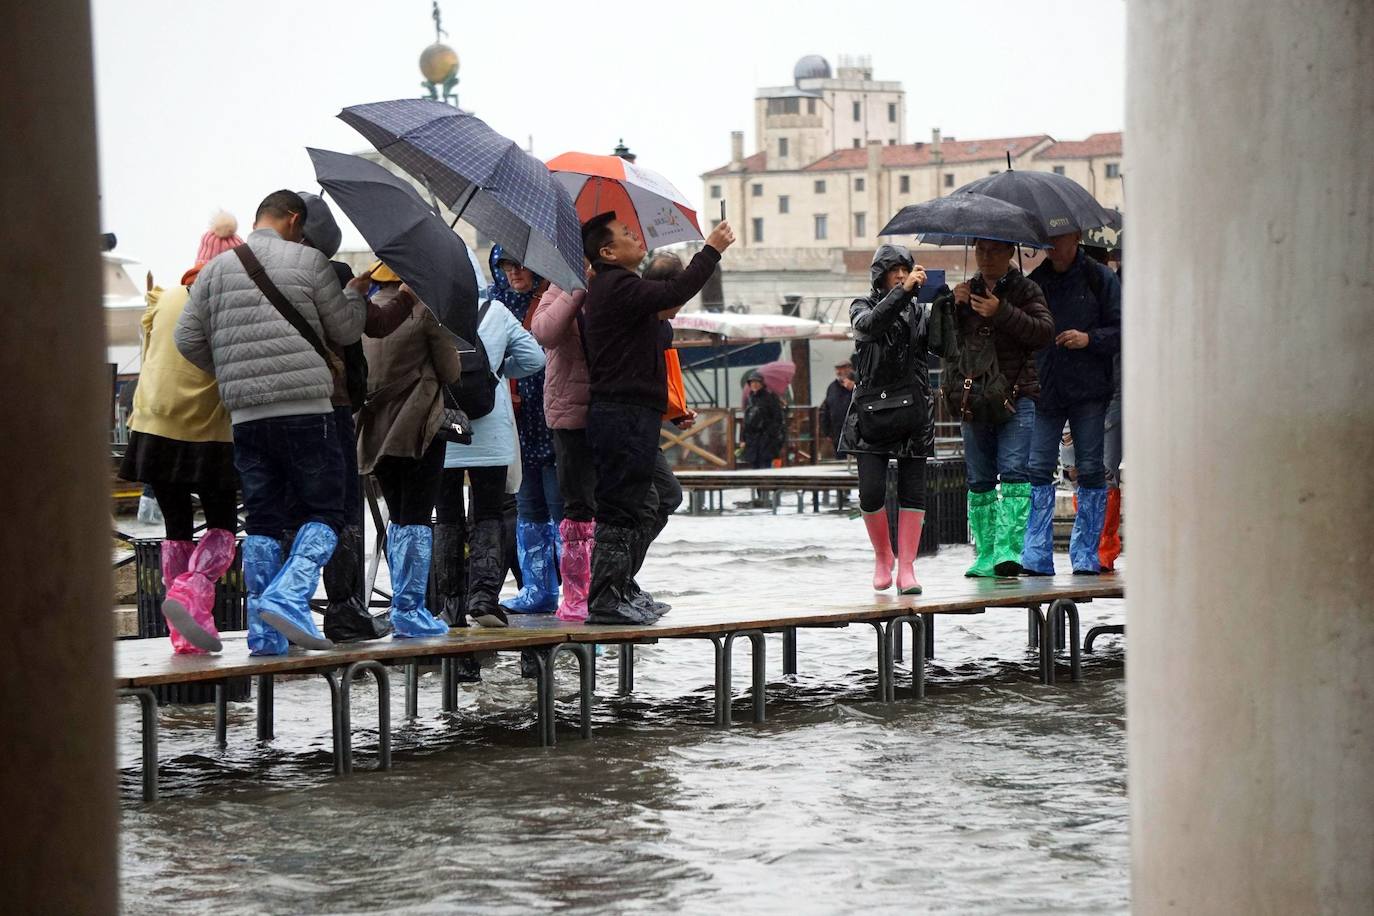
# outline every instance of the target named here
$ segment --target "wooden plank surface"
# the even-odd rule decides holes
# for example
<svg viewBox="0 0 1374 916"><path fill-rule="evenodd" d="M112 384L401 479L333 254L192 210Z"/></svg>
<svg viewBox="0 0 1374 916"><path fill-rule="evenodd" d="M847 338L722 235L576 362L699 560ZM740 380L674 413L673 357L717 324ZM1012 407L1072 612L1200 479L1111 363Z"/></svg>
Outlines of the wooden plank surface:
<svg viewBox="0 0 1374 916"><path fill-rule="evenodd" d="M699 596L681 602L655 624L644 626L614 626L568 623L550 615L511 615L509 628L465 628L435 639L399 640L389 639L351 644L324 652L306 652L294 648L288 656L249 657L244 633L225 634L222 654L201 656L174 656L166 639L116 641L116 687L212 681L234 676L320 671L367 659L387 660L467 654L472 652L552 646L563 641L608 643L711 636L752 629L775 629L886 620L906 614L970 614L989 608L1019 608L1048 604L1057 598L1082 599L1124 597L1124 583L1119 576L1094 577L1063 575L1050 578L984 579L949 579L926 582L924 595L907 596L858 590L845 602L837 604L833 593L824 600L780 596L766 607L736 599Z"/></svg>

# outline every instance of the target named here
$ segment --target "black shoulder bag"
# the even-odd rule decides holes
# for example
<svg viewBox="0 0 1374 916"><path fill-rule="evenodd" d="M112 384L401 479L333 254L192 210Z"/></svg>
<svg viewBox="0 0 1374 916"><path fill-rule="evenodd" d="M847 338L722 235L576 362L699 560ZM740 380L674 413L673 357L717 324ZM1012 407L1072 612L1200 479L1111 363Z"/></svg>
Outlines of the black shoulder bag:
<svg viewBox="0 0 1374 916"><path fill-rule="evenodd" d="M461 342L466 346L460 346L461 375L457 382L445 387L446 398L473 420L490 414L494 409L498 379L480 336L480 327L491 305L489 298L481 306L477 315L475 341L468 347L466 341Z"/></svg>

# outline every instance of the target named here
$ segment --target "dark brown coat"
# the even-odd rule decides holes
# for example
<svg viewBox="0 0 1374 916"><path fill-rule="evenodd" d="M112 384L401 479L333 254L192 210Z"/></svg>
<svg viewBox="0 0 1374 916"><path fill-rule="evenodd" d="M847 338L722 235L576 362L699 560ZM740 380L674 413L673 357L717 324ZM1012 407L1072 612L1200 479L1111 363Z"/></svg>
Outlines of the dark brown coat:
<svg viewBox="0 0 1374 916"><path fill-rule="evenodd" d="M419 458L432 442L440 426L443 404L440 385L456 382L461 374L460 356L451 338L426 306L419 302L395 331L383 339L365 338L364 344L369 366L368 401L357 417L359 473L369 474L382 456Z"/></svg>
<svg viewBox="0 0 1374 916"><path fill-rule="evenodd" d="M1054 321L1040 287L1013 267L997 284L991 292L1001 300L999 311L990 319L981 318L968 304L956 306L956 319L961 339L968 339L986 325L992 328L999 367L1009 384L1017 389L1019 395L1037 400L1040 388L1033 355L1038 350L1051 344L1054 338Z"/></svg>

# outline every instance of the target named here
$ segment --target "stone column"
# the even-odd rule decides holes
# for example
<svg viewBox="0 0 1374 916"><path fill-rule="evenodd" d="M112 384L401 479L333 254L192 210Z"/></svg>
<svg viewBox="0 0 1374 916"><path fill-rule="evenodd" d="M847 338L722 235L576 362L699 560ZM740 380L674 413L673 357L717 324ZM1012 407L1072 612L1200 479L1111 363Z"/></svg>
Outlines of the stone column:
<svg viewBox="0 0 1374 916"><path fill-rule="evenodd" d="M89 8L85 0L46 0L42 3L5 3L8 26L0 31L0 58L7 72L0 107L6 138L0 146L0 272L5 288L0 310L0 361L4 394L0 404L0 475L4 482L4 524L0 526L0 554L5 576L5 660L0 672L0 894L7 912L112 913L116 910L116 815L113 729L110 498L107 449L110 390L105 367Z"/></svg>
<svg viewBox="0 0 1374 916"><path fill-rule="evenodd" d="M1134 910L1141 913L1366 913L1374 896L1374 5L1365 0L1294 2L1154 0L1128 4L1125 341L1130 615L1128 705Z"/></svg>

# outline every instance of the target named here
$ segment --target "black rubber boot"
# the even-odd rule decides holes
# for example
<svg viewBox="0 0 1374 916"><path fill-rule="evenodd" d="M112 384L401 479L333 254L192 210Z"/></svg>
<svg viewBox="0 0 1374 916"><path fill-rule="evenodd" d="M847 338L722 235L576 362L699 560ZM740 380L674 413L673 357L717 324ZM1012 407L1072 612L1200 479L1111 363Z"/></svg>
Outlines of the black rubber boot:
<svg viewBox="0 0 1374 916"><path fill-rule="evenodd" d="M634 535L630 529L598 524L596 530L596 541L593 549L588 603L589 613L588 624L641 625L653 623L657 616L632 604L628 592L632 576L634 560Z"/></svg>
<svg viewBox="0 0 1374 916"><path fill-rule="evenodd" d="M505 578L506 568L503 555L502 522L495 520L484 520L473 526L469 544L468 585L466 601L466 613L476 625L486 627L507 627L507 618L499 603L499 593Z"/></svg>
<svg viewBox="0 0 1374 916"><path fill-rule="evenodd" d="M517 590L522 589L525 585L523 573L519 562L517 544L517 532L518 510L516 496L507 493L503 504L502 535L502 560L505 566L502 579L504 583L504 572L510 573L514 578Z"/></svg>
<svg viewBox="0 0 1374 916"><path fill-rule="evenodd" d="M323 572L322 579L328 599L323 628L326 637L339 644L376 639L387 636L392 630L388 614L371 615L364 592L364 563L363 532L360 526L345 526L340 532L337 546Z"/></svg>
<svg viewBox="0 0 1374 916"><path fill-rule="evenodd" d="M655 518L650 522L636 527L633 531L633 560L632 573L627 590L627 596L630 602L642 611L649 613L659 618L671 610L671 605L657 600L639 585L637 577L645 561L649 548L666 525L666 519Z"/></svg>
<svg viewBox="0 0 1374 916"><path fill-rule="evenodd" d="M468 626L466 612L467 571L466 562L466 525L436 524L434 528L432 575L434 590L432 610L437 616L451 627L463 628Z"/></svg>

